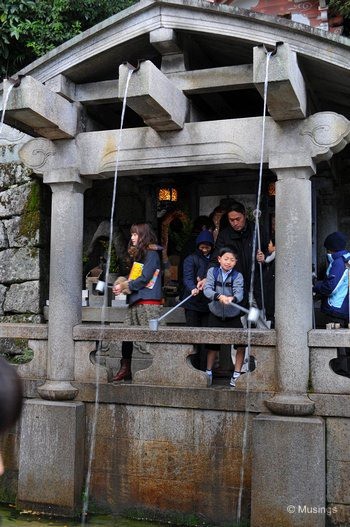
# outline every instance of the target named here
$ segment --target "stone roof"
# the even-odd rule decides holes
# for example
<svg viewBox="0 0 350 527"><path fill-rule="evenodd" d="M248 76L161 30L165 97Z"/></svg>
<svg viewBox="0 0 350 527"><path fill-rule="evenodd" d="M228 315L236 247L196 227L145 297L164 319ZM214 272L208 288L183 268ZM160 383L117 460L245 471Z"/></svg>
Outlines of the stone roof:
<svg viewBox="0 0 350 527"><path fill-rule="evenodd" d="M195 0L144 0L107 19L58 47L21 70L19 74L30 75L60 94L60 89L56 87L57 78L62 74L65 84L66 97L80 102L88 108L91 117L100 121L101 128L115 128L115 115L120 114L120 101L110 95L104 100L102 93L103 84L95 84L118 79L118 66L125 61L136 64L140 60L149 60L160 68L163 52L150 42L150 32L162 28L174 30L179 51L183 53L186 70L198 70L237 65L252 65L253 47L262 43L268 48L274 47L277 41L288 43L291 49L297 52L299 65L306 82L309 98L310 112L323 111L335 111L350 119L350 39L301 24L236 7ZM211 109L214 118L231 118L261 115L261 99L253 85L220 92L220 104L215 100L216 94L190 94L199 108ZM135 115L135 126L139 126L140 122ZM90 95L95 89L95 96Z"/></svg>

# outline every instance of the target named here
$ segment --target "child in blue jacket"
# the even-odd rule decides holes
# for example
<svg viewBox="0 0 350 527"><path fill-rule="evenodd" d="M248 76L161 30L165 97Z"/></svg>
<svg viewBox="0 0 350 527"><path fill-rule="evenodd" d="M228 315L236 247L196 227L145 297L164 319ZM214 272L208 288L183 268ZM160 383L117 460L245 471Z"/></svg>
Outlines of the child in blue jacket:
<svg viewBox="0 0 350 527"><path fill-rule="evenodd" d="M219 267L211 267L208 272L206 282L204 288L204 294L210 300L209 307L210 312L208 322L208 327L217 327L240 328L242 327L240 319L241 313L240 309L231 303L238 303L242 301L244 292L244 282L242 274L234 269L237 262L237 255L230 247L224 247L219 250L218 259ZM212 381L212 370L217 351L220 349L220 345L211 344L210 348L207 352L207 366L208 384L210 385ZM236 355L235 369L230 382L230 387L235 387L236 381L240 375L242 365L244 358L244 348L238 348Z"/></svg>

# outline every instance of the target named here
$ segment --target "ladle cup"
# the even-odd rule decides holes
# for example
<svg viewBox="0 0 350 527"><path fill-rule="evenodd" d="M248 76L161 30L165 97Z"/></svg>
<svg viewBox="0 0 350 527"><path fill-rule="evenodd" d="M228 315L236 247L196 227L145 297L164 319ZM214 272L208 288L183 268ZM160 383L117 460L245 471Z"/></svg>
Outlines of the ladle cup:
<svg viewBox="0 0 350 527"><path fill-rule="evenodd" d="M157 331L158 330L159 322L163 319L169 315L188 300L192 297L192 293L189 295L179 303L160 317L156 319L150 319L149 322L149 329L153 331Z"/></svg>

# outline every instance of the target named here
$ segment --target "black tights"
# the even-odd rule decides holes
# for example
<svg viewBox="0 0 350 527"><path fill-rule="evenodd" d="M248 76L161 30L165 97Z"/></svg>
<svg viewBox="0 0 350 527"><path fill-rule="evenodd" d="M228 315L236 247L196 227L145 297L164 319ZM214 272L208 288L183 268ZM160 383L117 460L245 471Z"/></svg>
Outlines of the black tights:
<svg viewBox="0 0 350 527"><path fill-rule="evenodd" d="M131 341L123 341L122 344L122 358L130 360L132 358L133 346L133 342Z"/></svg>

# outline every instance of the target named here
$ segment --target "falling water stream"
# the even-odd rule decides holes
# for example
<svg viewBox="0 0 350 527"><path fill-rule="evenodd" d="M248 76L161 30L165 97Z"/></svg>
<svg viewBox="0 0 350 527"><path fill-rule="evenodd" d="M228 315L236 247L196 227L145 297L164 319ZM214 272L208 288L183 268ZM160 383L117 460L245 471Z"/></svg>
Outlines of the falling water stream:
<svg viewBox="0 0 350 527"><path fill-rule="evenodd" d="M9 97L11 92L14 87L14 83L13 83L6 79L4 79L3 82L3 91L1 112L0 129L0 137L1 135L4 123L5 114Z"/></svg>
<svg viewBox="0 0 350 527"><path fill-rule="evenodd" d="M103 327L106 321L106 310L108 298L108 282L113 238L113 223L114 219L117 190L117 185L119 162L119 158L122 145L122 133L125 114L128 88L130 79L135 68L128 70L124 94L119 132L116 145L116 165L115 169L110 218L110 223L107 261L105 274L106 278L101 316L101 333L98 341L95 359L96 359L95 372L95 398L90 441L90 448L88 462L88 466L83 496L82 518L81 523L82 526L86 525L88 511L89 501L92 464L95 452L96 434L97 423L99 403L100 373L100 358L103 341Z"/></svg>
<svg viewBox="0 0 350 527"><path fill-rule="evenodd" d="M268 76L270 59L274 51L267 52L264 85L263 110L262 127L260 154L259 177L258 189L257 196L255 214L255 226L253 239L251 277L249 295L249 307L253 307L254 297L253 299L254 288L255 266L257 243L260 251L260 233L259 225L262 182L265 139L265 130L267 102ZM249 405L249 384L250 376L247 375L245 398L245 407L244 422L242 444L242 452L240 472L240 483L237 507L237 514L236 516L238 526L241 522L242 502L244 475L244 468L246 456L248 431ZM251 353L251 322L247 320L248 326L248 343L247 341L249 357ZM260 263L260 274L261 292L263 296L262 272L262 268ZM264 304L263 309L264 314Z"/></svg>

